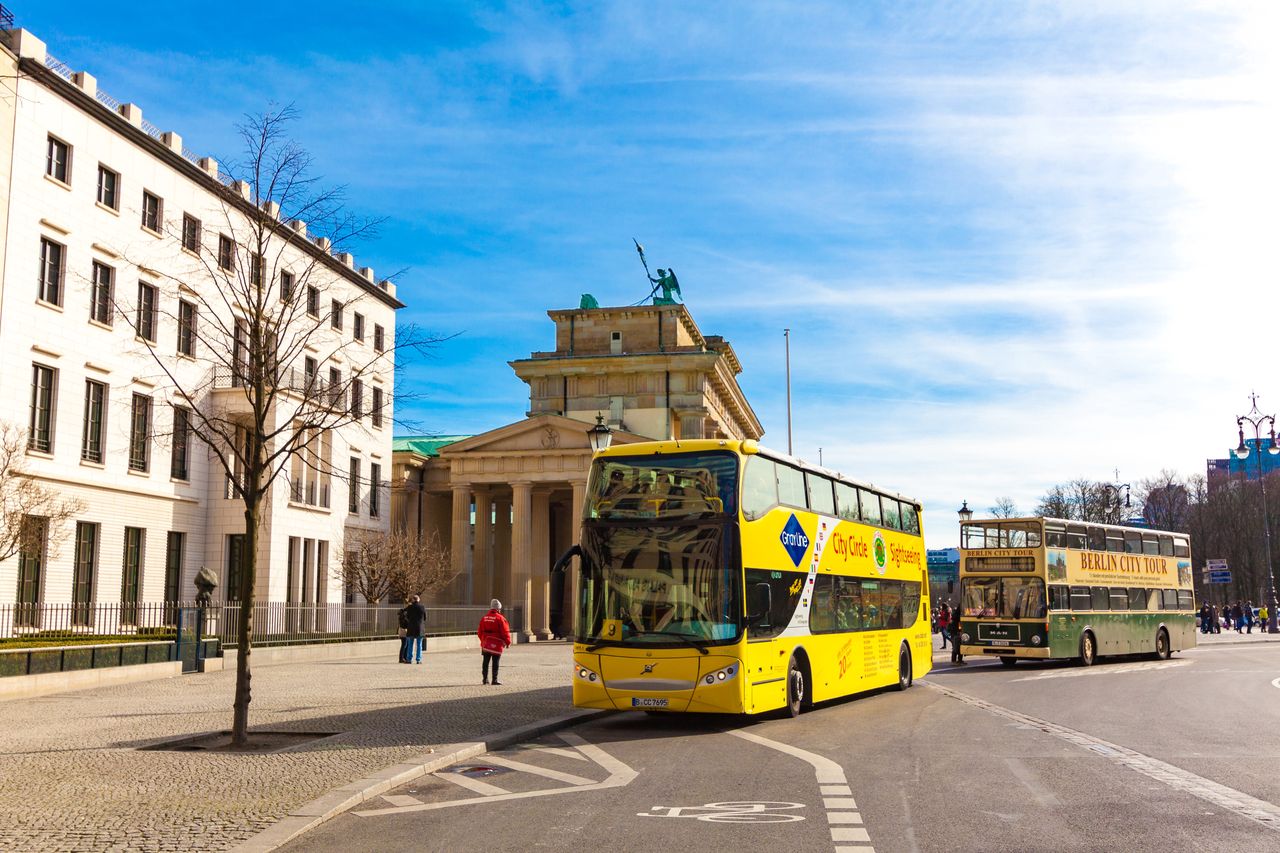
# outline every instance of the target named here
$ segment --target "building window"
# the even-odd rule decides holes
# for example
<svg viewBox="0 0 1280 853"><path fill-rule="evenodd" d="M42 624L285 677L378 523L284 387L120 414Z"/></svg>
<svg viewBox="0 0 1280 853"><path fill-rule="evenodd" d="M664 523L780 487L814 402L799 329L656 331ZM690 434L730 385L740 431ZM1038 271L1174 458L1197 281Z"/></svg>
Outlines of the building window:
<svg viewBox="0 0 1280 853"><path fill-rule="evenodd" d="M280 278L280 296L282 301L286 302L290 302L293 298L295 278L291 272L285 271L281 271Z"/></svg>
<svg viewBox="0 0 1280 853"><path fill-rule="evenodd" d="M114 268L94 260L92 267L90 315L91 320L110 326L113 322L114 310L113 301L114 279Z"/></svg>
<svg viewBox="0 0 1280 853"><path fill-rule="evenodd" d="M357 379L353 379L351 383L350 408L350 414L353 420L359 421L363 414L363 384L361 380Z"/></svg>
<svg viewBox="0 0 1280 853"><path fill-rule="evenodd" d="M243 564L245 553L245 534L227 534L226 590L225 594L227 602L239 601L241 597L241 580L243 576Z"/></svg>
<svg viewBox="0 0 1280 853"><path fill-rule="evenodd" d="M118 173L100 164L98 170L97 201L107 207L119 211L119 189L120 177Z"/></svg>
<svg viewBox="0 0 1280 853"><path fill-rule="evenodd" d="M298 503L326 508L330 507L330 498L332 471L332 431L313 428L305 428L299 423L295 423L297 451L291 461L290 479L291 483L291 500Z"/></svg>
<svg viewBox="0 0 1280 853"><path fill-rule="evenodd" d="M63 283L65 268L65 255L66 251L65 246L41 237L41 257L40 262L38 300L57 305L62 305Z"/></svg>
<svg viewBox="0 0 1280 853"><path fill-rule="evenodd" d="M369 513L370 518L380 518L380 478L381 466L377 463L371 463L370 472Z"/></svg>
<svg viewBox="0 0 1280 853"><path fill-rule="evenodd" d="M184 249L193 252L198 253L200 248L202 224L200 220L188 214L184 213L183 217L182 236L182 245Z"/></svg>
<svg viewBox="0 0 1280 853"><path fill-rule="evenodd" d="M63 184L69 185L70 169L71 146L59 139L50 135L48 139L46 175Z"/></svg>
<svg viewBox="0 0 1280 853"><path fill-rule="evenodd" d="M329 402L331 406L336 407L340 405L343 397L341 385L341 373L339 369L330 366L329 373Z"/></svg>
<svg viewBox="0 0 1280 853"><path fill-rule="evenodd" d="M146 473L149 469L149 458L152 400L150 396L134 393L132 400L130 437L129 470Z"/></svg>
<svg viewBox="0 0 1280 853"><path fill-rule="evenodd" d="M81 459L94 463L102 463L104 458L104 433L107 396L107 387L105 383L92 380L86 380L82 436L82 448Z"/></svg>
<svg viewBox="0 0 1280 853"><path fill-rule="evenodd" d="M139 282L136 324L136 336L154 344L156 340L157 316L157 288L144 282Z"/></svg>
<svg viewBox="0 0 1280 853"><path fill-rule="evenodd" d="M197 312L195 304L185 300L179 300L179 306L177 348L178 353L187 356L194 356L196 330Z"/></svg>
<svg viewBox="0 0 1280 853"><path fill-rule="evenodd" d="M383 424L383 392L381 388L374 386L372 390L371 414L372 424L375 428L381 428Z"/></svg>
<svg viewBox="0 0 1280 853"><path fill-rule="evenodd" d="M145 533L145 529L134 527L125 527L120 599L121 603L121 623L128 625L137 625L138 608Z"/></svg>
<svg viewBox="0 0 1280 853"><path fill-rule="evenodd" d="M38 614L36 610L43 600L43 571L47 546L48 519L42 516L24 515L20 520L21 528L18 558L18 574L17 597L18 610L16 624L21 627L39 627Z"/></svg>
<svg viewBox="0 0 1280 853"><path fill-rule="evenodd" d="M365 339L365 317L358 312L353 314L353 338L357 341L363 342Z"/></svg>
<svg viewBox="0 0 1280 853"><path fill-rule="evenodd" d="M91 624L91 608L94 600L99 527L98 523L77 522L73 571L73 604L72 623L77 626L87 626Z"/></svg>
<svg viewBox="0 0 1280 853"><path fill-rule="evenodd" d="M331 301L331 312L330 319L332 328L338 330L343 330L343 303L335 299Z"/></svg>
<svg viewBox="0 0 1280 853"><path fill-rule="evenodd" d="M162 214L162 199L144 189L142 209L142 227L157 234L161 233Z"/></svg>
<svg viewBox="0 0 1280 853"><path fill-rule="evenodd" d="M307 397L315 393L318 368L318 363L316 359L307 355L304 359L304 393Z"/></svg>
<svg viewBox="0 0 1280 853"><path fill-rule="evenodd" d="M189 480L189 455L191 420L191 410L181 406L173 406L173 424L171 470L171 477L180 480Z"/></svg>
<svg viewBox="0 0 1280 853"><path fill-rule="evenodd" d="M307 286L307 314L315 318L319 318L319 305L320 303L319 290L316 286Z"/></svg>
<svg viewBox="0 0 1280 853"><path fill-rule="evenodd" d="M385 351L385 338L383 325L375 324L374 329L374 348L376 352L381 353Z"/></svg>
<svg viewBox="0 0 1280 853"><path fill-rule="evenodd" d="M167 535L165 571L165 578L164 601L169 602L176 602L180 600L181 594L181 581L184 567L185 549L185 533L181 532L171 531ZM175 620L170 616L166 616L166 622L170 624Z"/></svg>
<svg viewBox="0 0 1280 853"><path fill-rule="evenodd" d="M234 267L234 246L232 240L225 235L220 234L218 244L218 253L217 262L219 267L223 270L231 271Z"/></svg>
<svg viewBox="0 0 1280 853"><path fill-rule="evenodd" d="M265 277L266 262L263 255L255 252L251 254L250 259L251 261L250 282L253 287L262 287Z"/></svg>
<svg viewBox="0 0 1280 853"><path fill-rule="evenodd" d="M349 480L349 512L352 514L359 514L360 495L359 495L361 471L361 460L357 457L350 457Z"/></svg>
<svg viewBox="0 0 1280 853"><path fill-rule="evenodd" d="M53 368L38 364L33 364L32 390L28 440L29 449L44 453L52 453L53 446L54 410L57 371Z"/></svg>

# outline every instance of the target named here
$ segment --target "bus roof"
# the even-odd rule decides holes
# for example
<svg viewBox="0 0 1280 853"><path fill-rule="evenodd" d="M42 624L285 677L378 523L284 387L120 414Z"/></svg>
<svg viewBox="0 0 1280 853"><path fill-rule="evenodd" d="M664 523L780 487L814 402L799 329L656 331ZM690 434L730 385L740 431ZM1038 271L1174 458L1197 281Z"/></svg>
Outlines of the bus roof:
<svg viewBox="0 0 1280 853"><path fill-rule="evenodd" d="M851 485L874 491L919 506L919 501L911 497L862 481L851 479L834 470L809 463L801 459L761 446L754 440L718 439L689 439L645 442L611 446L597 456L658 455L676 453L704 452L715 450L730 450L743 455L759 455L816 474Z"/></svg>
<svg viewBox="0 0 1280 853"><path fill-rule="evenodd" d="M1190 538L1190 534L1183 531L1175 531L1129 525L1118 525L1101 522L1034 516L1025 516L1016 518L999 518L979 519L975 518L962 523L962 525L1036 521L1047 522L1054 522L1065 525L1074 525L1093 526L1125 531L1160 533Z"/></svg>

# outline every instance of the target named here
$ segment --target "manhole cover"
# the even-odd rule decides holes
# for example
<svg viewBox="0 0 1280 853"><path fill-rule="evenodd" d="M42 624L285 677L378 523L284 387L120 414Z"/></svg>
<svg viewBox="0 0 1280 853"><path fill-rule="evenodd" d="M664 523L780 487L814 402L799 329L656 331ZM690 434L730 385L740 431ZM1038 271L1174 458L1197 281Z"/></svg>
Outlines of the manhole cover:
<svg viewBox="0 0 1280 853"><path fill-rule="evenodd" d="M510 772L510 768L488 765L467 765L454 768L450 771L456 773L473 778L482 778L500 774Z"/></svg>

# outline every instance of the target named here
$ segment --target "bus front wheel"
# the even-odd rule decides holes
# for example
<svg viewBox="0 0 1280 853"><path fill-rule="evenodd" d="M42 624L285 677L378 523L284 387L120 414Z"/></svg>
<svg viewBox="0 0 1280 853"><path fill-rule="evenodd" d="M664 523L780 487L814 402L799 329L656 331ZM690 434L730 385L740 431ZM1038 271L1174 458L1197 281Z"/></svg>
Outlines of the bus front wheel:
<svg viewBox="0 0 1280 853"><path fill-rule="evenodd" d="M795 657L792 657L789 664L787 679L787 711L791 717L798 717L808 703L806 671Z"/></svg>
<svg viewBox="0 0 1280 853"><path fill-rule="evenodd" d="M1170 659L1172 652L1169 637L1167 631L1162 627L1158 632L1156 640L1155 653L1156 660L1166 660Z"/></svg>
<svg viewBox="0 0 1280 853"><path fill-rule="evenodd" d="M908 647L905 643L900 647L899 664L899 676L897 687L898 691L904 691L911 686L913 680L913 676L911 655Z"/></svg>
<svg viewBox="0 0 1280 853"><path fill-rule="evenodd" d="M1080 647L1080 663L1084 666L1092 666L1096 661L1096 641L1092 633L1087 631L1081 636Z"/></svg>

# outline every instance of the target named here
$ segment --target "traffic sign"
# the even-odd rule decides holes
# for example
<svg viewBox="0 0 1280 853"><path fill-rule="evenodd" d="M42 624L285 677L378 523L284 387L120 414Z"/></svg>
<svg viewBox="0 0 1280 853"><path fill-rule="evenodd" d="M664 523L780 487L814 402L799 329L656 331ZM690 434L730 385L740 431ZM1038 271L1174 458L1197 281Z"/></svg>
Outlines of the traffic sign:
<svg viewBox="0 0 1280 853"><path fill-rule="evenodd" d="M1228 561L1225 559L1207 559L1205 567L1206 571L1216 571L1229 570Z"/></svg>
<svg viewBox="0 0 1280 853"><path fill-rule="evenodd" d="M1206 582L1210 584L1229 584L1232 580L1232 573L1229 571L1212 571L1207 573Z"/></svg>

